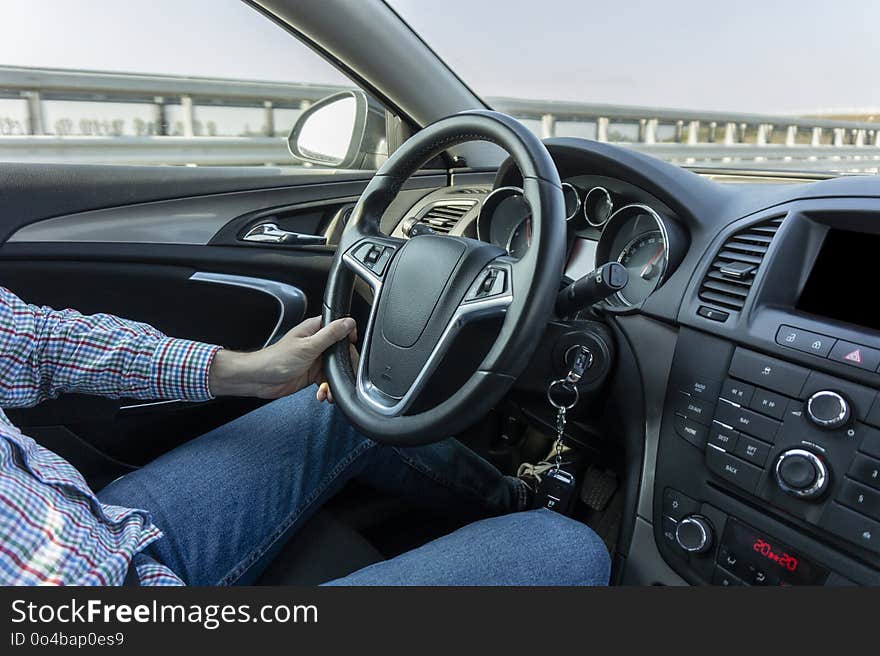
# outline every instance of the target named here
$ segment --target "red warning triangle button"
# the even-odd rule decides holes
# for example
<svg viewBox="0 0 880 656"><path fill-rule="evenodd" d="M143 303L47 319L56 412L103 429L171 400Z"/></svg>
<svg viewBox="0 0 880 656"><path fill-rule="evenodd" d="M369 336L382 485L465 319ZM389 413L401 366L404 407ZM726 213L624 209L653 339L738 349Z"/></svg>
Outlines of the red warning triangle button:
<svg viewBox="0 0 880 656"><path fill-rule="evenodd" d="M851 352L844 356L844 359L851 362L861 364L862 362L861 350L857 348Z"/></svg>

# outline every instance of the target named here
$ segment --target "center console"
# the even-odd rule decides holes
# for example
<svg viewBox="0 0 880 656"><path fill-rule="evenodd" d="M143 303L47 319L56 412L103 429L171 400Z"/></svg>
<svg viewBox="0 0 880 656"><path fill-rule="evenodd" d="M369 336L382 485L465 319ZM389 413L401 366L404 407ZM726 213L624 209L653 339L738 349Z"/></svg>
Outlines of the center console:
<svg viewBox="0 0 880 656"><path fill-rule="evenodd" d="M813 585L880 584L880 332L880 311L871 298L875 253L880 252L880 216L848 215L845 208L819 207L738 227L725 236L711 265L694 281L679 333L663 414L655 473L653 525L662 556L674 569L691 582L724 585ZM748 285L737 283L745 267L722 260L726 247L747 243L740 236L771 220L776 223L750 268ZM708 288L739 294L739 299L705 293Z"/></svg>

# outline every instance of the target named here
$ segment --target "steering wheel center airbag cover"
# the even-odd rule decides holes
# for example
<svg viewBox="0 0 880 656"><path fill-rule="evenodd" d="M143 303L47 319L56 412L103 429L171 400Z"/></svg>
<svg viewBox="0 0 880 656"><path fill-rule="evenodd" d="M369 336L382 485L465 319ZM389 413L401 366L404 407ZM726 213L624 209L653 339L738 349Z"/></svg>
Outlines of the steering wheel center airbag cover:
<svg viewBox="0 0 880 656"><path fill-rule="evenodd" d="M445 237L425 235L411 240L402 249L390 273L378 315L382 328L382 334L389 343L402 348L412 347L421 336L445 288L453 282L453 274L466 249L464 243Z"/></svg>
<svg viewBox="0 0 880 656"><path fill-rule="evenodd" d="M415 238L404 244L392 265L376 311L376 333L369 352L368 372L373 385L390 397L399 398L406 393L436 347L462 300L476 277L486 264L504 252L495 246L459 237L424 235Z"/></svg>

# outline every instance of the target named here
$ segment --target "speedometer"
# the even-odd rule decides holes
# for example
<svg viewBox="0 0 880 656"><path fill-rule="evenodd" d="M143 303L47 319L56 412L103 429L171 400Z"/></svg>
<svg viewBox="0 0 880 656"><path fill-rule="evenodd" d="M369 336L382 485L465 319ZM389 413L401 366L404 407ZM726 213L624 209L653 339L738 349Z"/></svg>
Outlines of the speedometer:
<svg viewBox="0 0 880 656"><path fill-rule="evenodd" d="M642 204L633 204L620 208L608 219L596 248L596 267L615 260L626 268L629 274L627 286L606 301L609 307L624 310L640 307L649 296L662 286L684 257L688 244L687 234L677 221L662 215L649 206Z"/></svg>
<svg viewBox="0 0 880 656"><path fill-rule="evenodd" d="M520 187L502 187L489 194L483 202L477 222L477 230L478 238L503 248L514 258L522 257L530 245L532 238L532 213L530 204L525 198Z"/></svg>
<svg viewBox="0 0 880 656"><path fill-rule="evenodd" d="M639 235L630 241L622 250L616 260L625 267L629 274L629 281L624 289L616 294L625 305L635 305L649 296L658 286L664 275L667 263L666 244L661 232L657 230Z"/></svg>

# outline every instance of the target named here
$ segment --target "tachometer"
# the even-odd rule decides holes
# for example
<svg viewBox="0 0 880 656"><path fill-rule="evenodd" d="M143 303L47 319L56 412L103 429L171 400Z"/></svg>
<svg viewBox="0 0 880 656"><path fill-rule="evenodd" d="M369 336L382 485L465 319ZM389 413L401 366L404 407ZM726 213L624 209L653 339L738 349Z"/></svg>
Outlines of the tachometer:
<svg viewBox="0 0 880 656"><path fill-rule="evenodd" d="M502 187L489 194L483 202L477 224L477 233L479 239L496 245L507 250L510 255L517 258L522 256L531 244L531 220L532 214L530 205L523 195L522 189L518 187Z"/></svg>

